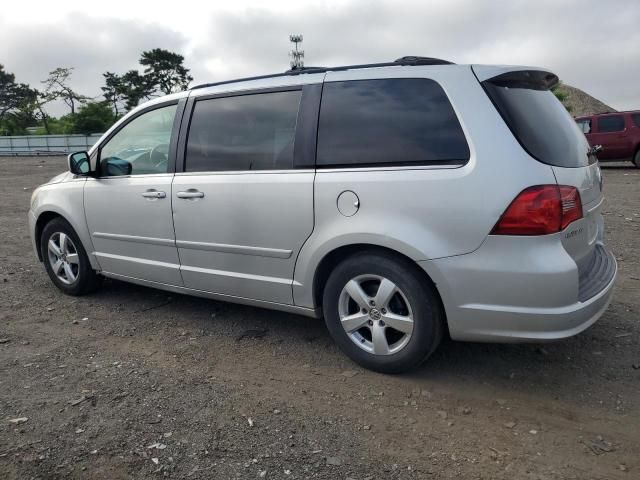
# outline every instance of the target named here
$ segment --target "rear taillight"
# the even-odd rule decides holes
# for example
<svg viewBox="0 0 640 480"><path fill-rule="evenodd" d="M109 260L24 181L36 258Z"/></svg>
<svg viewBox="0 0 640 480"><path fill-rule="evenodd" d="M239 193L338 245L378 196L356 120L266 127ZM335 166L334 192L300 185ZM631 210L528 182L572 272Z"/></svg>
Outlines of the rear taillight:
<svg viewBox="0 0 640 480"><path fill-rule="evenodd" d="M580 194L575 187L562 185L538 185L523 190L511 203L491 232L492 235L542 235L556 233L563 230L568 224L583 217Z"/></svg>

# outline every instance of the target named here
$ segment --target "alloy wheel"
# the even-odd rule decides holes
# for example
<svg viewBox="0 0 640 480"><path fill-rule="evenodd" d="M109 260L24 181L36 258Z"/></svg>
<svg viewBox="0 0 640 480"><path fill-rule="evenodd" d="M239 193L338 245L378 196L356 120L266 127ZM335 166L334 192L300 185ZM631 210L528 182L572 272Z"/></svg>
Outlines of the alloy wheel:
<svg viewBox="0 0 640 480"><path fill-rule="evenodd" d="M360 275L348 281L341 292L338 304L338 311L341 325L353 343L366 352L376 355L389 355L397 353L407 345L414 331L414 318L410 303L404 293L390 280L384 277L376 275Z"/></svg>
<svg viewBox="0 0 640 480"><path fill-rule="evenodd" d="M77 280L79 272L79 258L77 250L71 238L66 234L62 232L56 232L49 238L48 245L48 259L53 272L62 283L69 285L73 283Z"/></svg>

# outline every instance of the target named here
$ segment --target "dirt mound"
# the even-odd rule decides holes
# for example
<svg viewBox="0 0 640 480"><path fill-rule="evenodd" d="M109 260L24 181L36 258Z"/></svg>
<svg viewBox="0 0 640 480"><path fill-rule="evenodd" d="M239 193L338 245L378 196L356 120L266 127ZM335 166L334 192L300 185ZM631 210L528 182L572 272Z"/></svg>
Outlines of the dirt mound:
<svg viewBox="0 0 640 480"><path fill-rule="evenodd" d="M602 113L609 112L615 112L616 110L578 88L565 84L561 84L557 90L564 94L563 103L567 107L573 116L579 116Z"/></svg>

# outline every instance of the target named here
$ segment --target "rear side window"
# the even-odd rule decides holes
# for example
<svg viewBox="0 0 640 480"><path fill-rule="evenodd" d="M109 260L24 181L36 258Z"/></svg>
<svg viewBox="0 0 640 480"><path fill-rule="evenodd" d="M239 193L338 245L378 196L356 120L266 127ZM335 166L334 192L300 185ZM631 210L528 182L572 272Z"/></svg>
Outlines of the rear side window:
<svg viewBox="0 0 640 480"><path fill-rule="evenodd" d="M503 74L483 82L483 87L501 115L505 122L524 149L534 158L546 164L562 167L581 167L589 164L589 145L583 133L562 104L549 89L557 83L557 76L541 71L519 71Z"/></svg>
<svg viewBox="0 0 640 480"><path fill-rule="evenodd" d="M631 114L633 122L636 127L640 127L640 114Z"/></svg>
<svg viewBox="0 0 640 480"><path fill-rule="evenodd" d="M434 81L426 79L375 79L324 83L318 130L317 167L405 165L426 164L460 164L469 160L469 150L463 131L452 107L442 88Z"/></svg>
<svg viewBox="0 0 640 480"><path fill-rule="evenodd" d="M598 118L598 130L600 133L615 132L621 131L625 128L623 116L619 115L615 115L611 116L606 116Z"/></svg>
<svg viewBox="0 0 640 480"><path fill-rule="evenodd" d="M580 119L575 121L583 133L587 134L591 132L591 128L592 123L591 119Z"/></svg>
<svg viewBox="0 0 640 480"><path fill-rule="evenodd" d="M186 171L233 171L254 170L293 169L294 142L298 111L301 97L301 90L296 90L197 100L194 107L187 143L185 165Z"/></svg>

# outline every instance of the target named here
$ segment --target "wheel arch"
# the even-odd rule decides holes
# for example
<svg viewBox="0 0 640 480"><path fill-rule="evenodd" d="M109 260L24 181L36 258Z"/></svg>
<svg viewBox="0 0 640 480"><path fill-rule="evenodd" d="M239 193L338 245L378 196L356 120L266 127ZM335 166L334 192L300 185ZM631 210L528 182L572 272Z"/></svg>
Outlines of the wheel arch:
<svg viewBox="0 0 640 480"><path fill-rule="evenodd" d="M61 218L68 222L68 220L62 215L60 213L49 210L40 213L37 218L35 225L34 238L36 245L36 251L39 259L42 263L43 260L41 248L41 240L42 233L44 228L48 223L56 218Z"/></svg>
<svg viewBox="0 0 640 480"><path fill-rule="evenodd" d="M43 261L41 249L41 236L44 228L48 223L56 218L61 218L68 223L78 236L88 256L91 267L95 270L101 270L93 252L93 246L86 225L82 224L82 220L79 224L73 221L73 216L51 204L41 206L34 214L36 218L33 230L34 240L39 261Z"/></svg>
<svg viewBox="0 0 640 480"><path fill-rule="evenodd" d="M392 248L370 243L354 243L340 246L326 253L322 258L315 269L313 277L312 286L313 303L316 307L322 305L322 298L327 280L336 265L353 254L365 252L377 253L395 258L399 261L406 264L411 268L426 282L432 287L438 300L445 326L448 330L446 315L446 311L444 307L442 298L437 285L428 273L411 257Z"/></svg>
<svg viewBox="0 0 640 480"><path fill-rule="evenodd" d="M637 142L639 143L635 146L634 151L632 158L632 163L634 163L637 168L640 168L640 161L636 162L636 158L640 156L640 142Z"/></svg>

